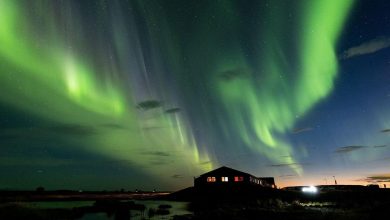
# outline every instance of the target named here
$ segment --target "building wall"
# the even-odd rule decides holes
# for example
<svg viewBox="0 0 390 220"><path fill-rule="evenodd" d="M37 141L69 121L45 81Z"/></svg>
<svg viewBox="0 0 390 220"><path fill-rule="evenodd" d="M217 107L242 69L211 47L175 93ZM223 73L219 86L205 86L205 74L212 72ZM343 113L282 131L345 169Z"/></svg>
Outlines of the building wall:
<svg viewBox="0 0 390 220"><path fill-rule="evenodd" d="M246 176L242 175L241 176L229 175L208 175L206 176L202 176L195 179L194 182L195 187L200 186L225 186L230 185L228 186L235 185L239 186L242 185L257 185L265 187L273 187L273 186L260 178L255 177L247 175ZM207 179L213 177L215 178L215 182L208 182ZM235 177L241 177L244 179L241 181L235 181ZM223 183L222 178L223 177L227 177L228 181Z"/></svg>
<svg viewBox="0 0 390 220"><path fill-rule="evenodd" d="M271 177L259 178L243 172L225 167L220 168L204 174L199 177L194 179L194 187L214 187L233 186L231 187L240 186L252 186L271 187L275 187L274 183L274 179Z"/></svg>
<svg viewBox="0 0 390 220"><path fill-rule="evenodd" d="M195 186L211 186L230 185L246 185L250 184L250 177L241 175L240 176L230 175L210 175L206 176L202 176L195 179ZM207 179L209 177L215 177L216 182L208 182ZM235 181L235 177L241 177L244 179L241 181ZM223 182L222 179L222 177L227 177L228 179L228 181L227 182Z"/></svg>

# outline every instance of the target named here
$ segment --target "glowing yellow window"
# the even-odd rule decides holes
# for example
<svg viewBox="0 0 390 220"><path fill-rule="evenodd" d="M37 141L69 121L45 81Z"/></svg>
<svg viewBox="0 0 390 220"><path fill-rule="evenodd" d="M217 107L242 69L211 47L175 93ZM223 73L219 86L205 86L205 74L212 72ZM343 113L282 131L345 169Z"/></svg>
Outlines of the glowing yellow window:
<svg viewBox="0 0 390 220"><path fill-rule="evenodd" d="M222 182L228 182L228 177L222 177Z"/></svg>
<svg viewBox="0 0 390 220"><path fill-rule="evenodd" d="M234 179L235 182L240 182L244 180L245 179L241 176L235 176Z"/></svg>
<svg viewBox="0 0 390 220"><path fill-rule="evenodd" d="M216 177L207 177L207 182L216 182Z"/></svg>

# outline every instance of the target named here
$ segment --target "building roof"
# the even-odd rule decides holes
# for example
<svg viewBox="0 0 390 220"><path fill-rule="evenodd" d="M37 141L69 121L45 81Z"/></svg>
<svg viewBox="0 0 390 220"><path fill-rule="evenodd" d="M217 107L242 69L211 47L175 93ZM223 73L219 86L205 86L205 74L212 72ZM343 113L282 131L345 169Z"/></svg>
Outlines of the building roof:
<svg viewBox="0 0 390 220"><path fill-rule="evenodd" d="M227 172L232 173L236 173L238 175L245 175L254 176L252 175L251 174L240 171L224 166L221 167L216 169L208 172L201 175L199 176L206 176L206 175L208 176L215 173L225 173Z"/></svg>

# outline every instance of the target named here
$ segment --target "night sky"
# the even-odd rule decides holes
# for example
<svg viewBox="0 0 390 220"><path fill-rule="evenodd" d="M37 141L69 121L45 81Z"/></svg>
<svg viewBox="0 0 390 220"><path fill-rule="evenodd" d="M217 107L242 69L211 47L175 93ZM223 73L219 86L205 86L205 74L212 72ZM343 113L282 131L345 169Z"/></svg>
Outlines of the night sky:
<svg viewBox="0 0 390 220"><path fill-rule="evenodd" d="M187 0L121 0L72 1L64 0L0 0L0 189L35 189L38 185L50 189L112 190L119 189L174 190L193 185L193 177L223 165L259 176L274 176L278 186L334 183L334 176L339 184L383 184L390 181L390 2L386 0L312 0L293 1L281 0Z"/></svg>

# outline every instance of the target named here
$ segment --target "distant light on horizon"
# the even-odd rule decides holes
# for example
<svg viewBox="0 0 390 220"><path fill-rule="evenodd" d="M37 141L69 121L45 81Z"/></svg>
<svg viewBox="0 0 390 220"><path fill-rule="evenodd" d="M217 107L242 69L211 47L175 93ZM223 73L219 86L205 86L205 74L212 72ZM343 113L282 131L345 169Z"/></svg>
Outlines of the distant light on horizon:
<svg viewBox="0 0 390 220"><path fill-rule="evenodd" d="M302 192L307 193L312 193L314 194L318 192L318 191L317 187L313 186L308 186L310 187L302 187Z"/></svg>

